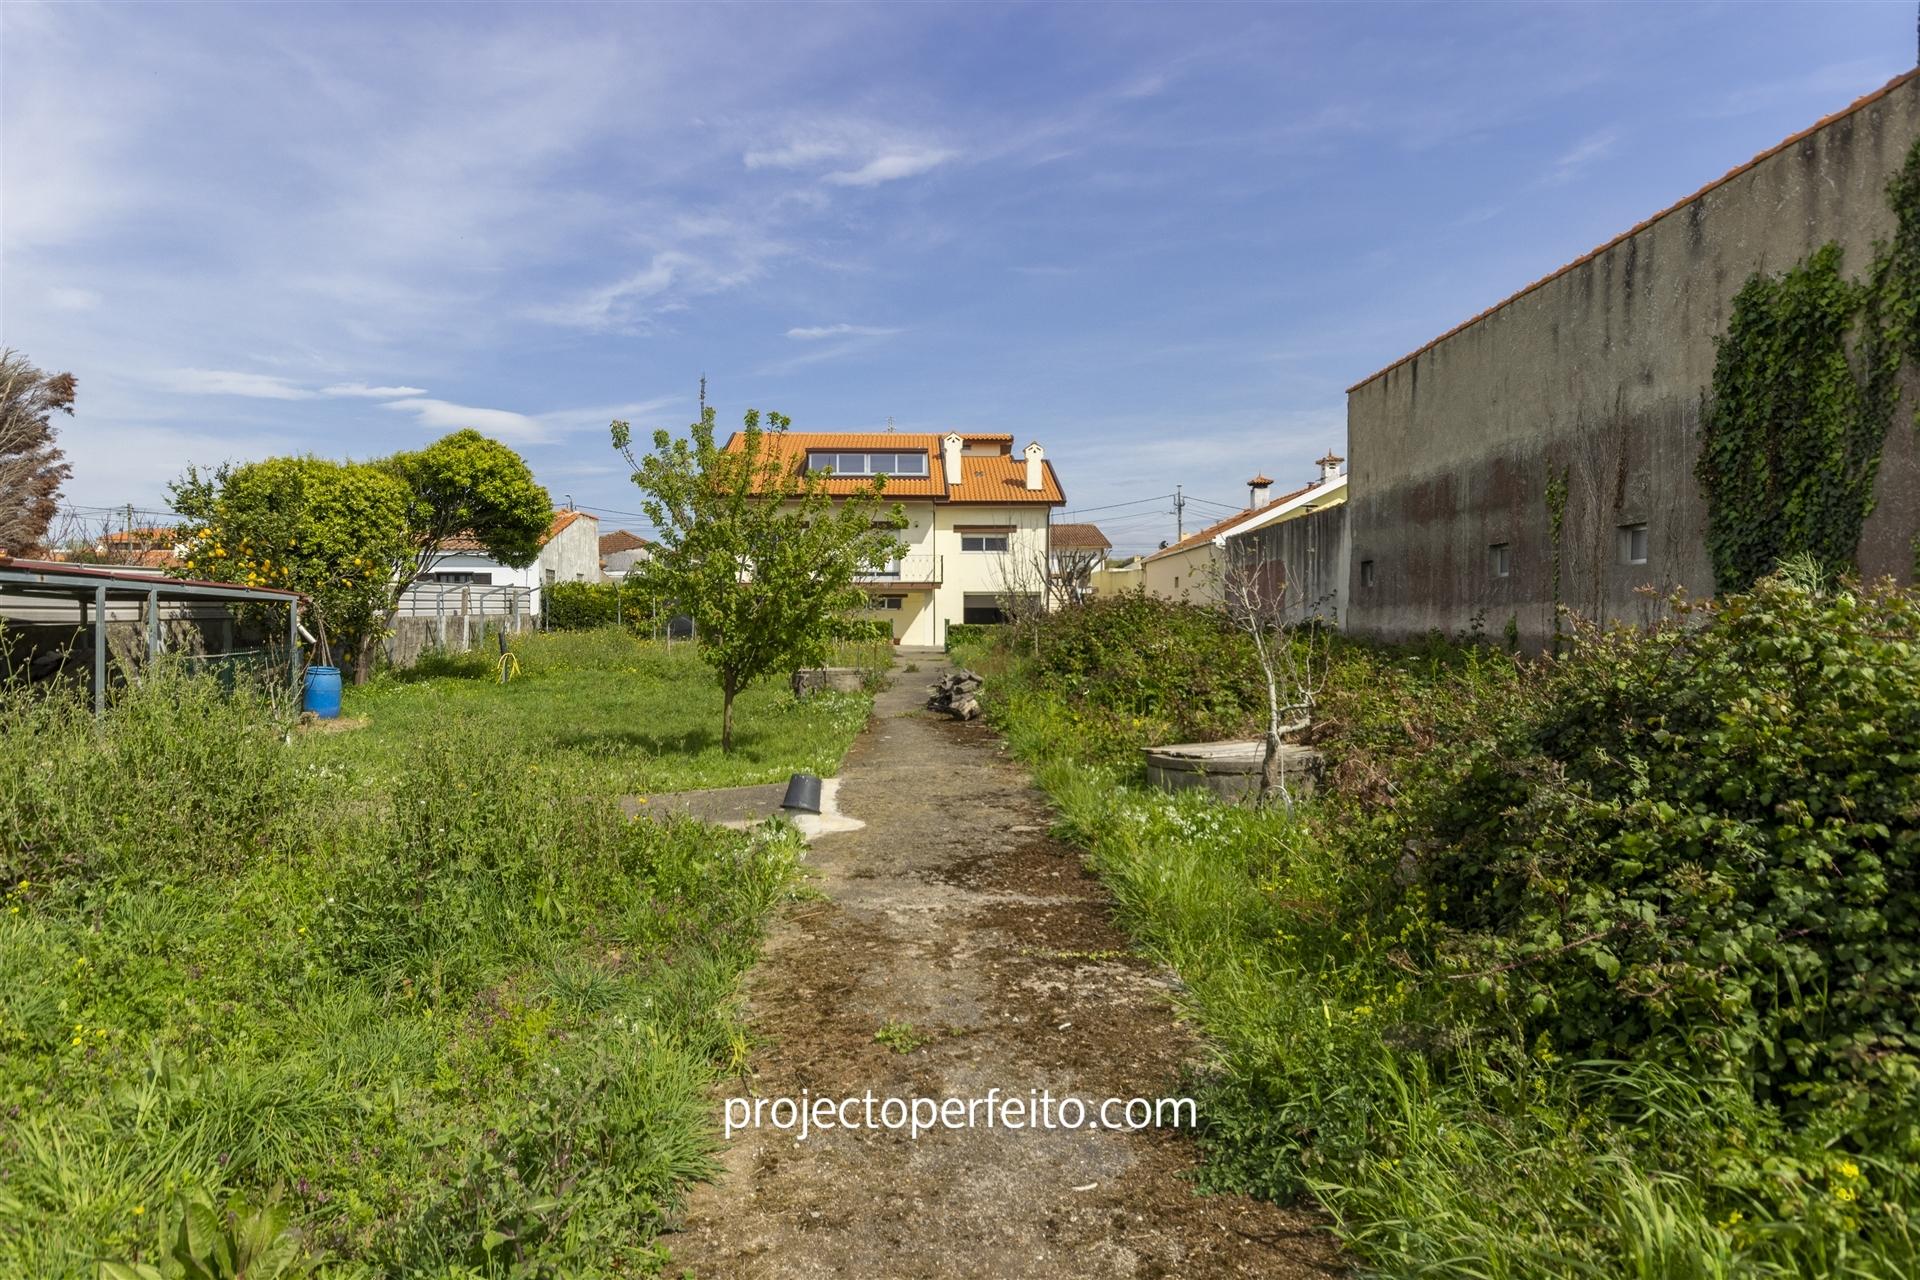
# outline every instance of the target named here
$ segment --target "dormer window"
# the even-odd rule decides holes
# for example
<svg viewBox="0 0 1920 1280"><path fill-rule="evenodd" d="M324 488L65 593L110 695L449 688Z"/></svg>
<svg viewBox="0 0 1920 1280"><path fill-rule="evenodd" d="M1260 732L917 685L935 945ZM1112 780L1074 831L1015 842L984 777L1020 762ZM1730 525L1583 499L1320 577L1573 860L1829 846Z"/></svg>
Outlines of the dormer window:
<svg viewBox="0 0 1920 1280"><path fill-rule="evenodd" d="M807 456L807 470L811 472L829 470L837 477L868 477L878 475L923 477L928 475L928 457L926 452L864 451L859 452L810 450Z"/></svg>

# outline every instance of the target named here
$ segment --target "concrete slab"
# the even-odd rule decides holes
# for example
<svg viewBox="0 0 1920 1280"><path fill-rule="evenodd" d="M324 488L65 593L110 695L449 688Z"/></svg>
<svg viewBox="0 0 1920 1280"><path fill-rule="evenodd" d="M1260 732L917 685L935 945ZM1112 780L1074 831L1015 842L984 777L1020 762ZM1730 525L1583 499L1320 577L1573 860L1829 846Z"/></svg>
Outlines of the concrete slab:
<svg viewBox="0 0 1920 1280"><path fill-rule="evenodd" d="M788 813L780 808L787 782L621 797L619 804L631 816L645 815L661 821L671 815L680 815L736 830L750 828L775 817L791 821L808 841L820 836L862 829L866 823L838 812L839 778L822 779L821 814Z"/></svg>

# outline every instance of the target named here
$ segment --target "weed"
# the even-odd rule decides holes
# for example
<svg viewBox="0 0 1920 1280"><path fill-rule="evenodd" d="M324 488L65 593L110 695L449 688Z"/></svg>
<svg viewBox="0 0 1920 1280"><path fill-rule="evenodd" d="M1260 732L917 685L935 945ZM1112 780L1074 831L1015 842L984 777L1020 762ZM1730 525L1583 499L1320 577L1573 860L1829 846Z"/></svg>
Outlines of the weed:
<svg viewBox="0 0 1920 1280"><path fill-rule="evenodd" d="M885 1045L901 1055L908 1054L930 1042L933 1037L916 1031L910 1022L892 1020L883 1025L874 1035L875 1042Z"/></svg>

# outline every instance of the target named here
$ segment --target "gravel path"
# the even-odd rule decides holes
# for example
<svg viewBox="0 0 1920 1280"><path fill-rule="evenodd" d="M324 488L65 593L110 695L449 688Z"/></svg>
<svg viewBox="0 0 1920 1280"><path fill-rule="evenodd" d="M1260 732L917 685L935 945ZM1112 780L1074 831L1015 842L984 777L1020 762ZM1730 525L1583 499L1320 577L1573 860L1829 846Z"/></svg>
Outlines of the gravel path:
<svg viewBox="0 0 1920 1280"><path fill-rule="evenodd" d="M1171 1014L1171 976L1130 954L1102 885L1083 870L1076 852L1046 837L1050 810L990 732L922 712L923 686L946 668L923 659L921 673L897 673L842 769L841 807L868 827L817 841L809 858L823 898L796 904L777 926L747 986L757 1074L736 1084L727 1099L820 1097L985 1098L989 1093L1101 1099L1172 1096L1195 1044ZM696 1191L680 1232L666 1237L675 1262L702 1280L754 1280L761 1277L986 1278L1325 1276L1341 1274L1332 1240L1310 1216L1236 1196L1196 1196L1189 1183L1194 1148L1180 1133L986 1128L946 1131L824 1130L803 1141L770 1126L736 1131L723 1155L724 1174ZM893 1047L874 1038L888 1024L912 1027Z"/></svg>

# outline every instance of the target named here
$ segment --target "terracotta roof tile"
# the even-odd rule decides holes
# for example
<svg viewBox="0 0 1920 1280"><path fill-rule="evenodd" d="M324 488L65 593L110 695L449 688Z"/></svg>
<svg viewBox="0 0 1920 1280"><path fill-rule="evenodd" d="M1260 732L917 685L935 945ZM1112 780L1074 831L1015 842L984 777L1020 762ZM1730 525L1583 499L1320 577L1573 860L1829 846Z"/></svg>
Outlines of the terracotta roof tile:
<svg viewBox="0 0 1920 1280"><path fill-rule="evenodd" d="M468 531L441 540L438 550L445 552L474 553L485 554L487 548ZM556 510L548 529L541 539L542 546L580 518L587 517L586 513L576 510Z"/></svg>
<svg viewBox="0 0 1920 1280"><path fill-rule="evenodd" d="M647 540L623 529L602 535L599 539L599 551L601 555L607 555L644 548L649 545Z"/></svg>
<svg viewBox="0 0 1920 1280"><path fill-rule="evenodd" d="M898 432L789 432L768 434L763 438L795 467L803 466L808 450L926 451L928 458L928 475L889 477L883 493L887 499L931 498L938 501L1003 505L1031 503L1062 505L1066 499L1050 462L1042 462L1043 489L1032 492L1025 487L1025 458L1008 455L962 455L959 482L949 487L942 454L943 434ZM865 477L828 477L827 486L829 493L855 493L869 484ZM1013 436L961 432L963 441L1011 443ZM744 434L736 432L726 441L725 449L736 452L744 448Z"/></svg>
<svg viewBox="0 0 1920 1280"><path fill-rule="evenodd" d="M1878 101L1920 75L1920 68L1903 74L1837 112L1827 116L1735 168L1588 253L1526 286L1510 296L1455 326L1418 348L1349 387L1350 394L1396 368L1415 359L1530 293L1608 252L1659 221L1685 208L1717 188L1790 148L1820 130Z"/></svg>
<svg viewBox="0 0 1920 1280"><path fill-rule="evenodd" d="M1095 523L1058 523L1051 526L1051 540L1053 547L1064 549L1082 549L1109 550L1113 545Z"/></svg>

